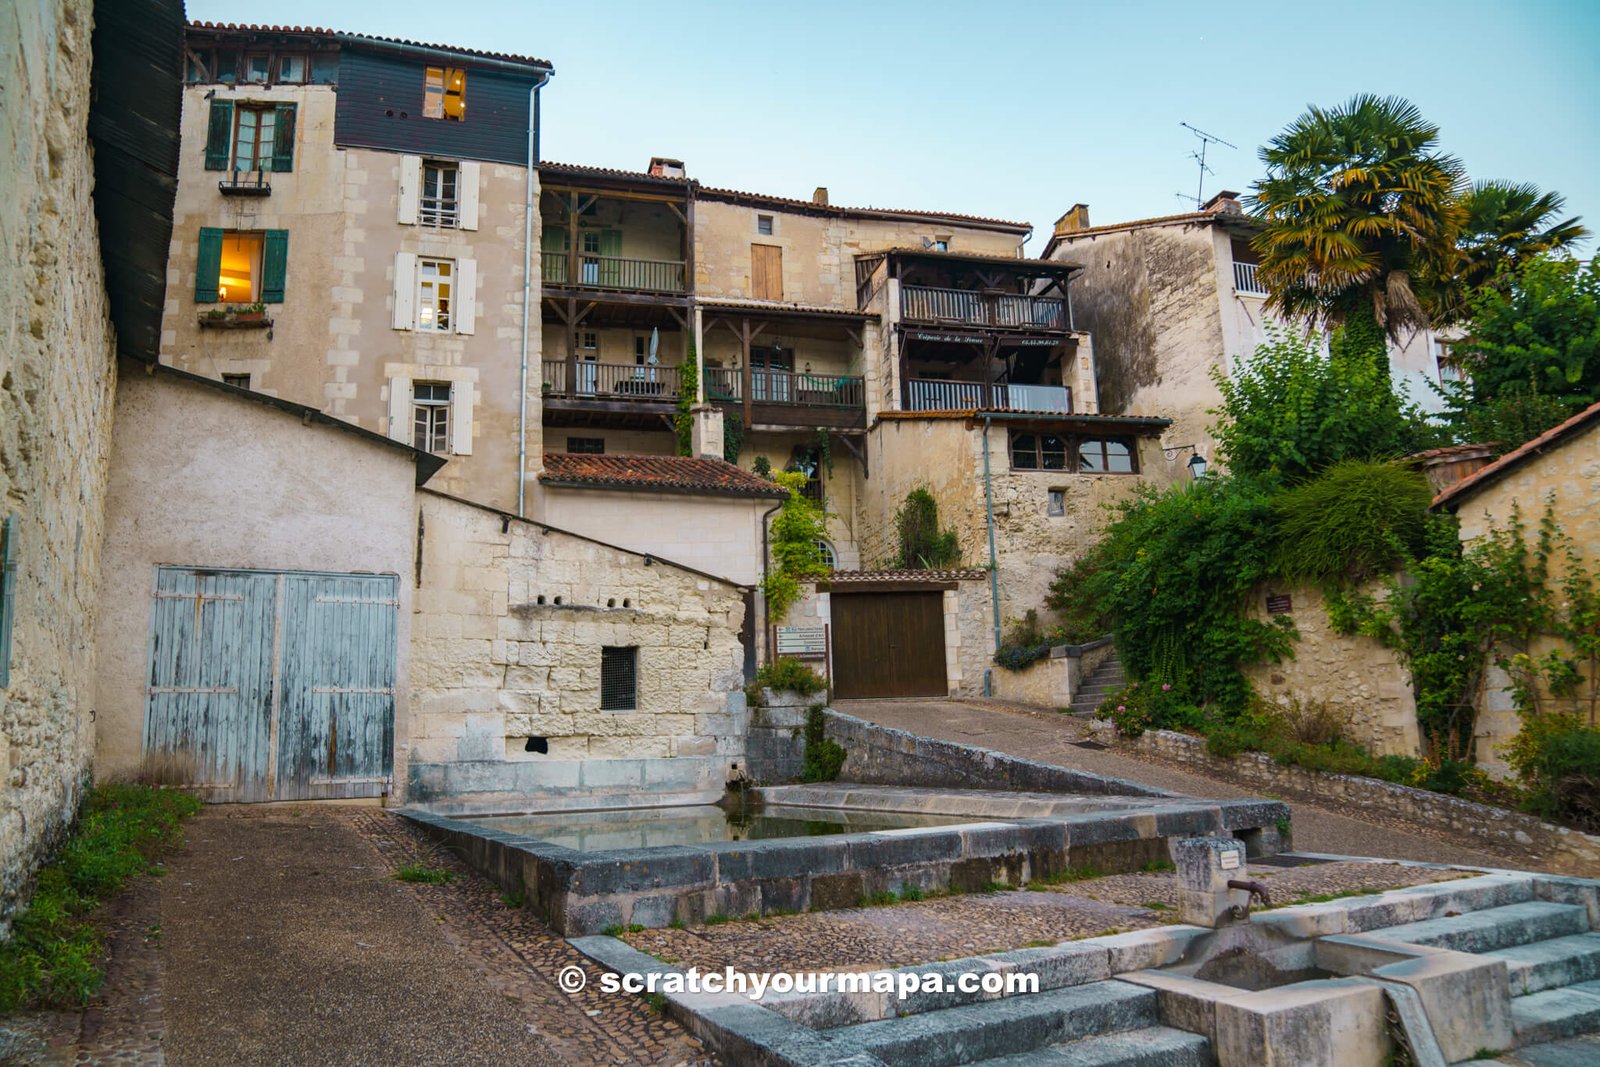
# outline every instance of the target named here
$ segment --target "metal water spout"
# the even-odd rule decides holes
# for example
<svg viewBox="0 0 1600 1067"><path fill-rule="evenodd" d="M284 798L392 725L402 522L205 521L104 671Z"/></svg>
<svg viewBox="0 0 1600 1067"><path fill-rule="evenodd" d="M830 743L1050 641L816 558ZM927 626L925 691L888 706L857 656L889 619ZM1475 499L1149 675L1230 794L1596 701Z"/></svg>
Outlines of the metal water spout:
<svg viewBox="0 0 1600 1067"><path fill-rule="evenodd" d="M1246 891L1250 895L1245 904L1233 904L1230 910L1237 920L1248 920L1250 904L1258 899L1262 907L1271 907L1271 900L1269 891L1263 884L1255 880L1230 879L1226 884L1230 890Z"/></svg>

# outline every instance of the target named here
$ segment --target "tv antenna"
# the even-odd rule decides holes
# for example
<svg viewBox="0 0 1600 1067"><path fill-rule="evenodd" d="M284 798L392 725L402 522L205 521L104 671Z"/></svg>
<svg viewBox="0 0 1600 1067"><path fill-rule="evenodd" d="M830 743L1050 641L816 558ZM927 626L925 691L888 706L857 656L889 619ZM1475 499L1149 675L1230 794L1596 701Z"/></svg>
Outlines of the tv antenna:
<svg viewBox="0 0 1600 1067"><path fill-rule="evenodd" d="M1237 150L1237 146L1193 126L1186 122L1180 122L1181 126L1187 129L1200 140L1200 149L1189 154L1197 161L1199 168L1199 178L1195 200L1195 210L1199 210L1203 203L1203 185L1206 174L1214 173L1206 162L1207 150L1210 144L1214 143Z"/></svg>

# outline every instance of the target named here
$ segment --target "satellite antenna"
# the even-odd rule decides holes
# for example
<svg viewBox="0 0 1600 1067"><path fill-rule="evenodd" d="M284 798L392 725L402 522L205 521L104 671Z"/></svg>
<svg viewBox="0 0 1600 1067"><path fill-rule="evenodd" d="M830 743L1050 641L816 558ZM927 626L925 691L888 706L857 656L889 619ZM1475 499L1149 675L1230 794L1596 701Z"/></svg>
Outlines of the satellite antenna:
<svg viewBox="0 0 1600 1067"><path fill-rule="evenodd" d="M1199 210L1203 203L1203 185L1206 174L1214 173L1205 161L1209 144L1214 143L1237 150L1237 146L1184 122L1180 122L1180 126L1186 128L1200 140L1200 150L1191 153L1191 157L1197 161L1199 168L1199 178L1195 200L1195 210Z"/></svg>

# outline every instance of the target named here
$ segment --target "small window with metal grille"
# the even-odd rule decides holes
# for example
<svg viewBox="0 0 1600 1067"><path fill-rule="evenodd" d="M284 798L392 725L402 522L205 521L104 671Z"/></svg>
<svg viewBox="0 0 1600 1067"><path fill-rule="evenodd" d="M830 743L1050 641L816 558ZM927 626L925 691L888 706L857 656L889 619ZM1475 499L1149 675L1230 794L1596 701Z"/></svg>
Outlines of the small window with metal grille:
<svg viewBox="0 0 1600 1067"><path fill-rule="evenodd" d="M637 647L608 647L602 647L600 706L602 710L635 710L637 706Z"/></svg>
<svg viewBox="0 0 1600 1067"><path fill-rule="evenodd" d="M459 224L459 206L458 189L459 169L456 163L424 161L422 169L422 186L419 217L423 225L438 228L456 228Z"/></svg>

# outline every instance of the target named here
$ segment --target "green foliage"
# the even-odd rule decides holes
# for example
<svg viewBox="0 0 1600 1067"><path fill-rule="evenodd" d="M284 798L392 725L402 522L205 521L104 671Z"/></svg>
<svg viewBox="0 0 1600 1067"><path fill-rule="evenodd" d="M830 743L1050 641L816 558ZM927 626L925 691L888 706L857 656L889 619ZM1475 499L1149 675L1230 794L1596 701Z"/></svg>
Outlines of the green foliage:
<svg viewBox="0 0 1600 1067"><path fill-rule="evenodd" d="M1008 670L1020 671L1035 662L1048 657L1052 645L1051 636L1040 627L1037 610L1029 609L1022 618L1011 622L1003 643L993 657L994 663Z"/></svg>
<svg viewBox="0 0 1600 1067"><path fill-rule="evenodd" d="M1507 451L1600 399L1600 259L1588 263L1548 257L1530 260L1502 286L1482 288L1470 302L1471 337L1452 349L1469 377L1447 392L1450 420L1460 436L1477 441L1494 442Z"/></svg>
<svg viewBox="0 0 1600 1067"><path fill-rule="evenodd" d="M825 736L825 717L822 707L814 707L808 711L804 732L805 744L802 761L801 779L805 782L819 782L836 780L846 756L846 751L839 743Z"/></svg>
<svg viewBox="0 0 1600 1067"><path fill-rule="evenodd" d="M1137 737L1147 729L1171 729L1187 731L1200 729L1205 723L1205 714L1180 694L1172 683L1148 684L1136 681L1107 697L1098 710L1099 717L1110 720L1122 736Z"/></svg>
<svg viewBox="0 0 1600 1067"><path fill-rule="evenodd" d="M742 415L736 410L730 408L723 411L723 457L727 463L737 464L745 439L745 430Z"/></svg>
<svg viewBox="0 0 1600 1067"><path fill-rule="evenodd" d="M821 504L803 495L807 479L803 472L774 472L772 479L789 493L771 524L770 549L774 565L763 582L763 592L772 618L781 620L800 595L800 582L806 578L826 575L829 569L823 561L819 542L825 538L827 513Z"/></svg>
<svg viewBox="0 0 1600 1067"><path fill-rule="evenodd" d="M826 681L812 668L802 661L787 657L779 657L761 666L756 673L753 685L757 688L770 688L776 691L788 691L807 696L822 692L826 687Z"/></svg>
<svg viewBox="0 0 1600 1067"><path fill-rule="evenodd" d="M1281 494L1273 502L1279 541L1277 569L1282 576L1328 583L1361 580L1419 554L1424 543L1432 489L1420 472L1391 463L1350 460L1335 464L1313 478Z"/></svg>
<svg viewBox="0 0 1600 1067"><path fill-rule="evenodd" d="M454 878L453 873L447 869L423 864L412 863L403 865L397 870L395 877L401 882L438 885L446 884Z"/></svg>
<svg viewBox="0 0 1600 1067"><path fill-rule="evenodd" d="M1057 633L1062 641L1069 643L1087 643L1105 635L1112 629L1106 605L1100 598L1097 589L1102 577L1099 573L1106 563L1098 542L1059 571L1049 586L1044 605L1056 613L1059 620Z"/></svg>
<svg viewBox="0 0 1600 1067"><path fill-rule="evenodd" d="M1590 235L1577 217L1561 220L1566 201L1559 193L1542 191L1534 184L1487 180L1476 182L1463 201L1468 215L1460 243L1465 260L1458 280L1468 296L1486 287L1499 286L1522 265L1551 252L1565 249Z"/></svg>
<svg viewBox="0 0 1600 1067"><path fill-rule="evenodd" d="M752 463L752 469L754 473L761 477L770 479L772 472L772 467L770 459L764 455L756 455Z"/></svg>
<svg viewBox="0 0 1600 1067"><path fill-rule="evenodd" d="M27 1006L72 1007L86 1002L99 988L103 978L98 966L103 947L91 915L102 900L116 892L129 878L154 869L156 855L179 840L181 820L199 810L202 804L191 795L169 790L129 785L103 785L91 791L79 820L56 859L39 871L32 898L14 920L11 939L0 946L0 1013Z"/></svg>
<svg viewBox="0 0 1600 1067"><path fill-rule="evenodd" d="M693 409L698 401L698 359L695 344L692 338L688 342L685 358L679 369L680 385L673 418L677 454L683 456L693 456Z"/></svg>
<svg viewBox="0 0 1600 1067"><path fill-rule="evenodd" d="M1509 761L1517 771L1524 787L1523 807L1530 812L1590 832L1600 832L1600 731L1574 715L1556 713L1526 718L1522 730L1507 753Z"/></svg>
<svg viewBox="0 0 1600 1067"><path fill-rule="evenodd" d="M1274 327L1268 330L1271 339L1227 376L1214 369L1212 373L1223 399L1213 431L1234 475L1275 475L1295 482L1340 461L1385 459L1400 456L1420 434L1412 425L1421 419L1404 408L1388 378L1386 357L1375 361L1361 345L1337 343L1329 354L1303 335Z"/></svg>
<svg viewBox="0 0 1600 1067"><path fill-rule="evenodd" d="M960 561L960 549L955 530L940 530L937 502L927 488L919 487L910 492L896 513L895 522L899 548L895 566L908 569L939 569L957 566Z"/></svg>

